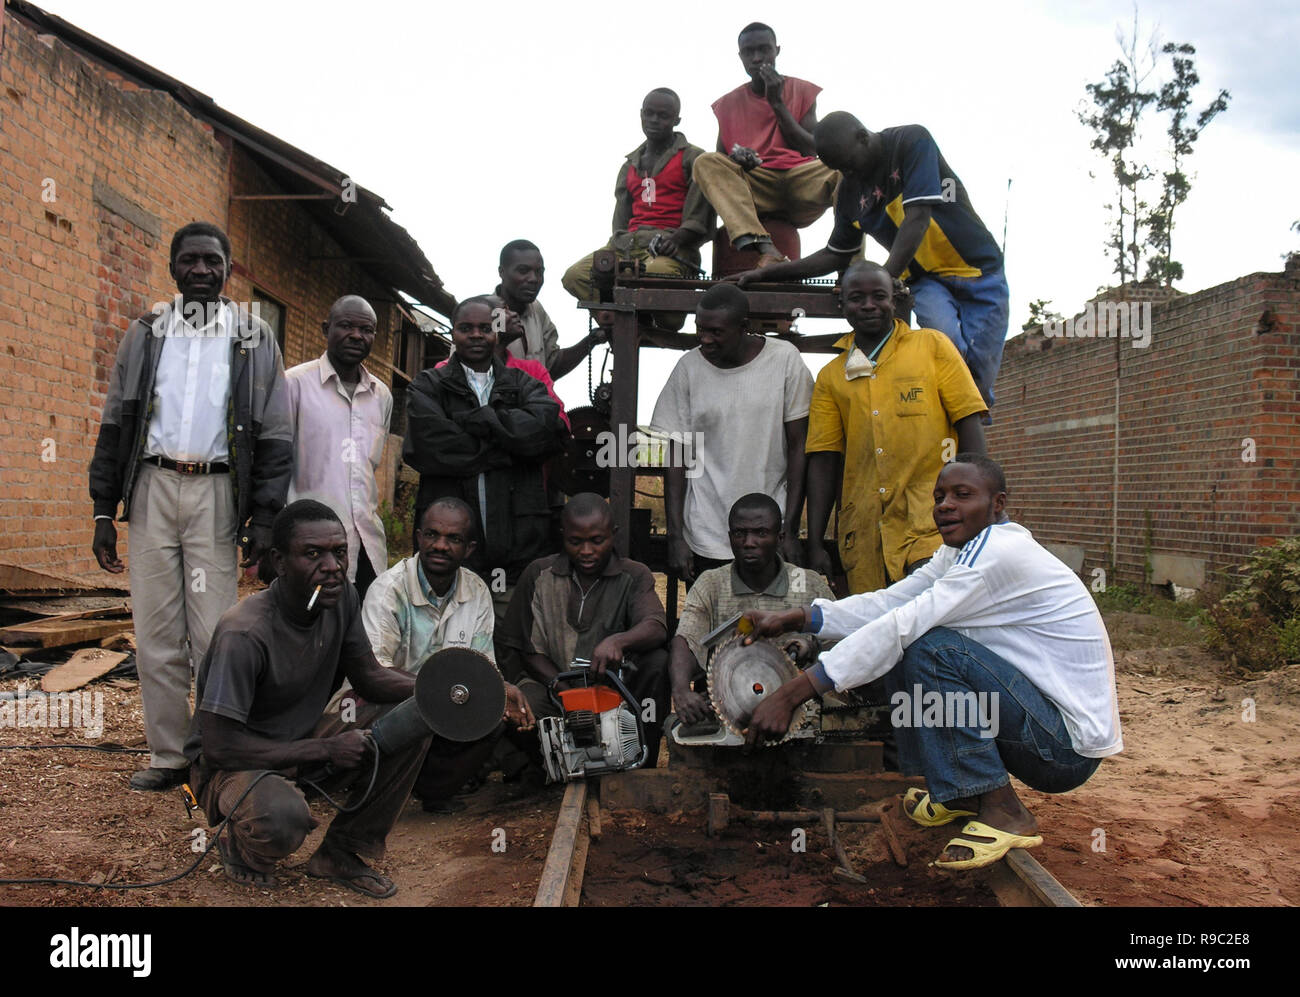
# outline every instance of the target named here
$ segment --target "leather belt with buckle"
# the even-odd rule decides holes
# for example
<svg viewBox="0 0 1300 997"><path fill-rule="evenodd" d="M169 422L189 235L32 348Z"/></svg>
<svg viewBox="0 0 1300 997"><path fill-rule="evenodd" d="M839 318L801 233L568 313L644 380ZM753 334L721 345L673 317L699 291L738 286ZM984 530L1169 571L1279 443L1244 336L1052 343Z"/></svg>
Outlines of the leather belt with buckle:
<svg viewBox="0 0 1300 997"><path fill-rule="evenodd" d="M229 473L229 464L216 462L176 461L162 456L152 455L144 458L145 461L159 467L188 475L195 475Z"/></svg>

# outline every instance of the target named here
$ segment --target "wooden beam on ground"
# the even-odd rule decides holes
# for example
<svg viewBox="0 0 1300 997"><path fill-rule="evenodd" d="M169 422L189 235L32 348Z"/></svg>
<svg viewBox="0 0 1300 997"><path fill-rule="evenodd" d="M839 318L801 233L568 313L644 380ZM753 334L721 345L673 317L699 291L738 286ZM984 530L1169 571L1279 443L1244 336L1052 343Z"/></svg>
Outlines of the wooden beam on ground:
<svg viewBox="0 0 1300 997"><path fill-rule="evenodd" d="M52 669L42 677L41 688L47 692L66 692L80 688L110 671L128 657L125 653L97 648L84 648L75 652L68 661Z"/></svg>
<svg viewBox="0 0 1300 997"><path fill-rule="evenodd" d="M0 631L0 641L22 645L39 645L46 648L58 647L99 640L105 637L133 630L134 625L131 619L94 620L88 619L63 619L53 618L8 627Z"/></svg>
<svg viewBox="0 0 1300 997"><path fill-rule="evenodd" d="M582 873L585 863L588 839L584 817L588 788L586 779L568 783L558 815L555 829L542 873L534 907L556 907L576 905L577 897L580 893ZM574 864L579 857L581 861L575 875ZM576 880L576 889L570 884Z"/></svg>

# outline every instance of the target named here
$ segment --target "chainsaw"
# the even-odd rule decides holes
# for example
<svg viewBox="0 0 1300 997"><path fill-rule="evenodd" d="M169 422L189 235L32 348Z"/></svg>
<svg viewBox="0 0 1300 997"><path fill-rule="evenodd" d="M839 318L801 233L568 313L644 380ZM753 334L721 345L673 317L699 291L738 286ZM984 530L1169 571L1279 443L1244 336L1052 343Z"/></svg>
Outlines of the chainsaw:
<svg viewBox="0 0 1300 997"><path fill-rule="evenodd" d="M648 749L637 702L616 673L607 670L600 676L590 672L590 661L577 659L568 670L555 675L547 691L561 715L538 719L538 730L548 782L568 782L592 776L638 768L646 761ZM557 691L558 683L581 679L582 685Z"/></svg>

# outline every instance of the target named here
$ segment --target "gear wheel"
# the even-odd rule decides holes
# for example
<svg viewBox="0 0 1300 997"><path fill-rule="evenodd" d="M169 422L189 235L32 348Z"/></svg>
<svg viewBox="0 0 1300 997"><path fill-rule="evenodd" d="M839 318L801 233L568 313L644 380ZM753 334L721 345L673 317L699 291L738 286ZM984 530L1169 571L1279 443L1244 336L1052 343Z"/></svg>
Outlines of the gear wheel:
<svg viewBox="0 0 1300 997"><path fill-rule="evenodd" d="M772 641L760 639L749 645L744 645L745 635L737 634L722 643L715 652L709 670L709 695L716 715L732 734L741 735L758 704L770 693L799 674L799 670L787 653ZM784 736L778 739L763 741L764 747L779 744L789 739L800 714L796 711Z"/></svg>

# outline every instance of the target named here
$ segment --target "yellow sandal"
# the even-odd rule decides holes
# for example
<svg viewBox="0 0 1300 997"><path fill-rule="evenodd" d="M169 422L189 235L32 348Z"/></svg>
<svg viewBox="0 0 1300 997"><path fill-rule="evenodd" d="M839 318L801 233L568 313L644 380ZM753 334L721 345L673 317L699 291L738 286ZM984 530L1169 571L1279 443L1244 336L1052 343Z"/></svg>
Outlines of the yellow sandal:
<svg viewBox="0 0 1300 997"><path fill-rule="evenodd" d="M972 840L960 837L951 839L945 849L953 847L965 847L973 852L973 858L946 862L938 859L931 863L936 868L951 871L958 871L983 867L993 864L1002 859L1013 848L1030 848L1043 844L1041 835L1023 835L1002 831L978 821L969 821L962 830L961 834L981 838L991 838L991 841Z"/></svg>

